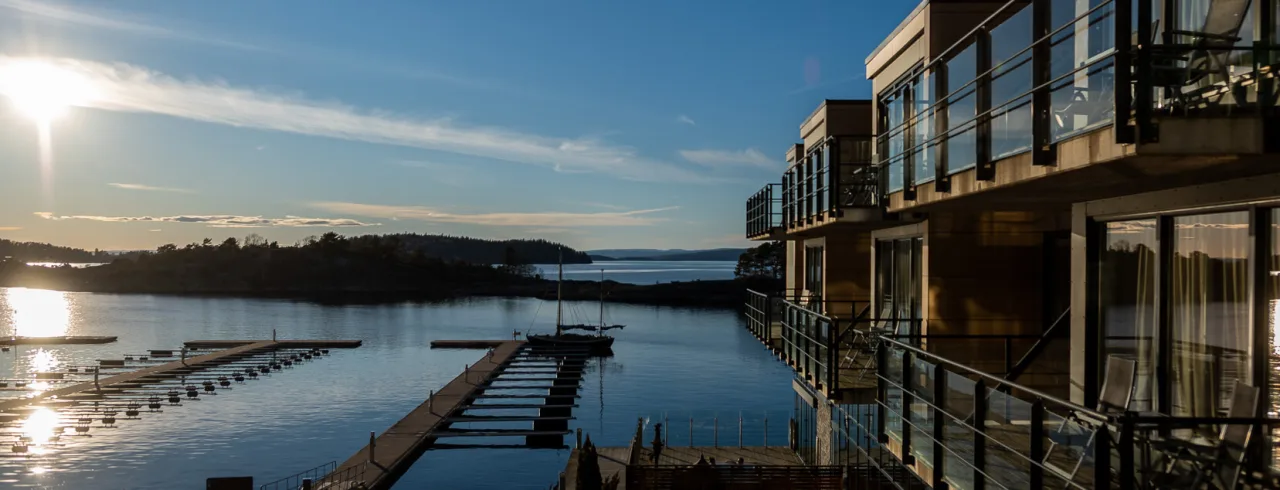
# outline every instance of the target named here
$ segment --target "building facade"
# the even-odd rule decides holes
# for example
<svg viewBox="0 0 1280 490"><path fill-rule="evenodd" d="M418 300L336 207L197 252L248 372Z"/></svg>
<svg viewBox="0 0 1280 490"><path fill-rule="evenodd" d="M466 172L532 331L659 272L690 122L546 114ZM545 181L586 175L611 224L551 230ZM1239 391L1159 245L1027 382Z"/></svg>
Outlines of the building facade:
<svg viewBox="0 0 1280 490"><path fill-rule="evenodd" d="M1184 486L1199 481L1224 489L1245 481L1265 486L1278 455L1274 419L1280 403L1280 345L1274 325L1280 313L1280 154L1277 28L1280 0L1039 0L1000 2L925 0L865 59L873 100L826 100L800 127L799 142L787 151L788 171L747 200L747 238L786 241L786 290L753 292L747 304L751 331L797 371L797 405L808 464L845 465L868 481L904 488L1123 488Z"/></svg>

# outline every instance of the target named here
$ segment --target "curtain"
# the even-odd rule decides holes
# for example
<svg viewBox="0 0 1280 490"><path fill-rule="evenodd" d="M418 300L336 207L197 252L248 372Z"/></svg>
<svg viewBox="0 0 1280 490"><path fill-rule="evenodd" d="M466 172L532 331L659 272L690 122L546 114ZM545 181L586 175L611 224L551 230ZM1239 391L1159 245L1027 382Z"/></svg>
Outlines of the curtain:
<svg viewBox="0 0 1280 490"><path fill-rule="evenodd" d="M1170 259L1170 324L1172 339L1171 371L1174 382L1171 401L1174 416L1217 416L1229 409L1232 382L1237 379L1251 383L1252 329L1249 319L1247 264L1249 237L1247 211L1173 218L1173 255Z"/></svg>
<svg viewBox="0 0 1280 490"><path fill-rule="evenodd" d="M1157 340L1155 308L1156 263L1158 250L1156 219L1105 223L1103 232L1100 268L1100 320L1102 327L1104 350L1100 363L1105 366L1106 356L1115 356L1136 361L1137 373L1131 408L1140 411L1152 411L1156 409L1155 377L1157 357Z"/></svg>

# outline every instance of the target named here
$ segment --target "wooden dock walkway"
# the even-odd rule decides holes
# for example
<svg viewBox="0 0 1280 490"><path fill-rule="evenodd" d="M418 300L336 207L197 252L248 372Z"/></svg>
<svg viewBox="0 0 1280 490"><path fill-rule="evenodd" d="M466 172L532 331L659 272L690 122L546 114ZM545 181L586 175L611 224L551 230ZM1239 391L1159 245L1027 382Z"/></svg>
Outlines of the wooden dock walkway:
<svg viewBox="0 0 1280 490"><path fill-rule="evenodd" d="M362 345L362 340L276 340L272 341L277 348L356 348ZM262 341L248 340L196 340L184 342L185 346L192 349L226 349L243 346Z"/></svg>
<svg viewBox="0 0 1280 490"><path fill-rule="evenodd" d="M524 346L524 341L503 341L492 351L492 355L487 354L409 413L344 462L326 480L333 479L343 484L351 483L362 484L368 489L389 489L428 448L437 436L436 432L449 424L448 418L478 395L481 390Z"/></svg>
<svg viewBox="0 0 1280 490"><path fill-rule="evenodd" d="M96 385L91 381L84 382L61 388L44 391L32 397L9 400L0 402L0 411L12 410L50 400L84 400L132 389L160 378L176 376L206 367L219 365L264 351L282 348L302 348L307 341L226 341L237 343L235 347L189 358L146 367L132 371L101 378ZM342 341L346 345L359 345L360 341Z"/></svg>
<svg viewBox="0 0 1280 490"><path fill-rule="evenodd" d="M17 345L61 345L84 344L103 344L116 342L119 337L113 336L59 336L41 337L21 336L0 338L0 345L12 346Z"/></svg>

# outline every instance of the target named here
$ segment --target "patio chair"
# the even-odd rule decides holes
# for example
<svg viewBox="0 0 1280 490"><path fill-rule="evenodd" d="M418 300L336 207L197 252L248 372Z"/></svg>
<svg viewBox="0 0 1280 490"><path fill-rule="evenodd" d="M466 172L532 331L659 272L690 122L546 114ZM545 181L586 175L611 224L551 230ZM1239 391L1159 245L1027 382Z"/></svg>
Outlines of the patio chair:
<svg viewBox="0 0 1280 490"><path fill-rule="evenodd" d="M1171 98L1186 110L1193 92L1189 93L1184 90L1209 79L1212 75L1219 75L1226 84L1230 85L1231 79L1229 69L1232 52L1228 50L1241 40L1239 35L1252 0L1211 0L1210 5L1202 26L1197 30L1170 30L1165 33L1181 40L1176 47L1167 45L1152 52L1152 86L1165 88L1166 98ZM1244 99L1234 87L1231 91L1235 102L1238 106Z"/></svg>
<svg viewBox="0 0 1280 490"><path fill-rule="evenodd" d="M1090 454L1095 442L1097 432L1106 422L1088 414L1072 413L1065 417L1055 436L1050 438L1050 445L1045 454L1044 466L1068 482L1073 481L1084 461ZM1100 391L1096 411L1103 415L1121 414L1128 410L1132 401L1136 375L1136 361L1109 355L1107 359L1106 377ZM1072 434L1066 434L1066 428L1070 425L1092 427L1079 456L1069 471L1051 462L1056 457L1054 452L1060 445L1056 438L1070 438Z"/></svg>
<svg viewBox="0 0 1280 490"><path fill-rule="evenodd" d="M1170 438L1152 442L1152 449L1159 451L1165 456L1166 463L1157 483L1159 487L1198 488L1207 484L1212 488L1235 489L1239 480L1246 452L1254 427L1246 424L1223 424L1215 440L1208 445L1181 438ZM1227 414L1228 418L1252 418L1258 416L1260 389L1236 379L1234 386L1231 404Z"/></svg>

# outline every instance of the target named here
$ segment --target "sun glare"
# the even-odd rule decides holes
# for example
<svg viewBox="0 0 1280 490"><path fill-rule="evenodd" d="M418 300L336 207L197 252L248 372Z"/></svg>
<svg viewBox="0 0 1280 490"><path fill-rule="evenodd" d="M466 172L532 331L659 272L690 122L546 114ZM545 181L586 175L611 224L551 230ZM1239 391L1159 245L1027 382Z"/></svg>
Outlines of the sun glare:
<svg viewBox="0 0 1280 490"><path fill-rule="evenodd" d="M17 110L39 123L46 124L64 114L69 107L87 102L92 96L91 87L85 79L75 73L43 61L19 61L0 66L0 93L6 96Z"/></svg>

